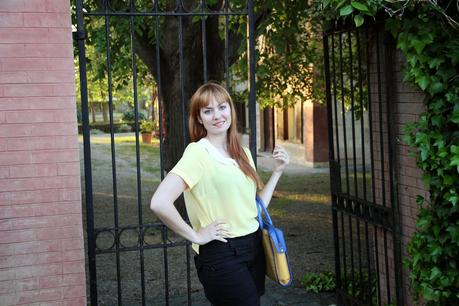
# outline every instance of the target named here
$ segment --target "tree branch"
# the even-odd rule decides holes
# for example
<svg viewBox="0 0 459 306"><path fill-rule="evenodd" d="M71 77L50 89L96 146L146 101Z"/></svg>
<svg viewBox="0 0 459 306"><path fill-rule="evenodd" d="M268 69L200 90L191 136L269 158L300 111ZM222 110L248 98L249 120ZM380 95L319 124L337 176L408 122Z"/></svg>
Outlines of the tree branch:
<svg viewBox="0 0 459 306"><path fill-rule="evenodd" d="M140 35L137 33L135 33L135 39L137 43L136 53L148 68L153 75L156 80L158 79L157 72L157 61L156 63L157 55L156 44L150 42L150 40L146 34ZM161 60L161 50L160 52L160 62Z"/></svg>

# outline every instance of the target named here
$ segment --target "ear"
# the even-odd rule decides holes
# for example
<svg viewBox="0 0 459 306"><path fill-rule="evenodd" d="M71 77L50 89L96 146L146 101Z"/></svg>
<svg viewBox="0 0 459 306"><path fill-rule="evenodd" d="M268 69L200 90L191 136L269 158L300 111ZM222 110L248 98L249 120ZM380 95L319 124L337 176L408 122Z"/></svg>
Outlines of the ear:
<svg viewBox="0 0 459 306"><path fill-rule="evenodd" d="M199 115L197 118L197 121L202 125L203 124L201 119Z"/></svg>

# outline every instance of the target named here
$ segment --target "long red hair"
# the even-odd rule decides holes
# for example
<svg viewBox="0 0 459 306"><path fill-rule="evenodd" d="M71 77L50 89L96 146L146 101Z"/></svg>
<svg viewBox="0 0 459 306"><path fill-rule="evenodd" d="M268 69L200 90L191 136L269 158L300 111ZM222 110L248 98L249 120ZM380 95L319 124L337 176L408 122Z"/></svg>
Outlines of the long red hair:
<svg viewBox="0 0 459 306"><path fill-rule="evenodd" d="M227 90L222 86L214 82L207 82L207 83L198 88L191 98L189 120L189 130L191 141L195 142L206 136L207 132L203 125L199 122L200 114L200 109L209 105L212 99L214 99L219 102L228 102L231 110L231 124L227 133L227 147L228 153L238 164L243 173L252 179L256 184L258 189L262 188L263 184L257 173L250 164L249 160L240 143L237 132L237 118L234 104Z"/></svg>

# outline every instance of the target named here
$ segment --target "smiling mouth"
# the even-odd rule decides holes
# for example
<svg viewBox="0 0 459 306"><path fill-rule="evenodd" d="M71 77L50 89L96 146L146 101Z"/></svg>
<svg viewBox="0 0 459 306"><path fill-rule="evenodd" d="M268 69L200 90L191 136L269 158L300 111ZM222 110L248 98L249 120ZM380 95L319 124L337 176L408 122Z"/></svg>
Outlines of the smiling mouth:
<svg viewBox="0 0 459 306"><path fill-rule="evenodd" d="M213 125L217 127L221 127L226 121L222 121L214 124Z"/></svg>

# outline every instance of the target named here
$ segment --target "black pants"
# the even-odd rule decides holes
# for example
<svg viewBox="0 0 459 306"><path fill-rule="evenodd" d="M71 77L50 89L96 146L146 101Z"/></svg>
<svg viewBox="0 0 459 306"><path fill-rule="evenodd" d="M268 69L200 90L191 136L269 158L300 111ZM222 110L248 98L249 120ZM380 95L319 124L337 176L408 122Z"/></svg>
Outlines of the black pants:
<svg viewBox="0 0 459 306"><path fill-rule="evenodd" d="M195 256L195 263L199 279L204 288L206 298L215 306L260 306L260 296L264 294L265 290L265 260L261 238L261 230L257 231L246 236L228 239L227 243L216 241L212 241L205 245L200 246L199 251L200 254Z"/></svg>

